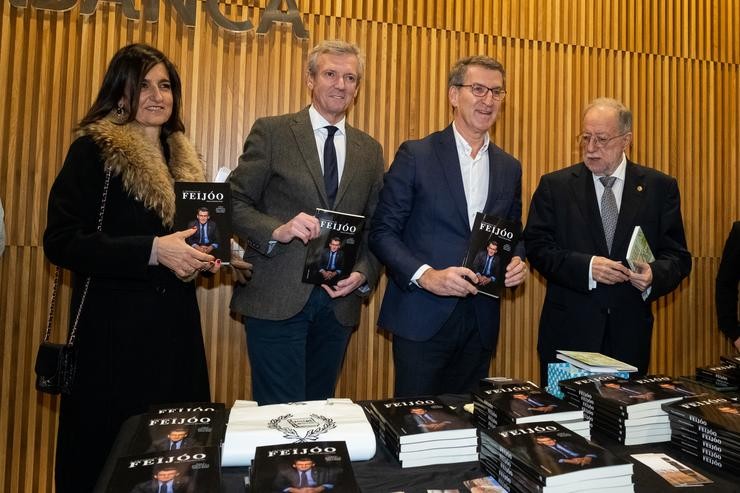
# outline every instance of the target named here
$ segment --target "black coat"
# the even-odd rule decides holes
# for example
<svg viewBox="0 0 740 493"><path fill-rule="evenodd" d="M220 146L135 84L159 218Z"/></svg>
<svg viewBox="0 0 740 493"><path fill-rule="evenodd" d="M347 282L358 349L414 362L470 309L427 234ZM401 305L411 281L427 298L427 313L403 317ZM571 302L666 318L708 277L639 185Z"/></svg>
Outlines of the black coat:
<svg viewBox="0 0 740 493"><path fill-rule="evenodd" d="M78 367L72 395L61 397L56 468L57 492L90 491L123 421L133 415L144 412L153 404L210 400L206 361L194 283L181 281L166 267L148 265L154 237L169 234L174 210L174 196L170 174L180 180L203 180L203 171L197 155L182 134L173 134L165 144L171 160L166 165L155 147L147 143L132 123L122 127L103 120L84 130L86 134L72 143L64 164L50 191L47 227L44 237L44 251L51 262L73 272L73 288L70 318L74 319L85 278L92 277L77 330L76 341ZM96 231L106 164L113 168L102 231Z"/></svg>
<svg viewBox="0 0 740 493"><path fill-rule="evenodd" d="M543 176L533 196L524 236L528 258L532 266L547 279L547 290L540 320L538 346L541 365L541 377L545 377L547 362L555 362L556 349L601 352L608 321L611 325L609 330L619 335L617 342L612 339L611 356L634 365L644 375L649 363L653 318L649 302L672 291L691 270L691 256L687 248L680 208L679 190L675 179L658 171L628 162L620 210L610 256L606 243L591 172L581 163ZM642 293L628 282L614 285L598 284L594 290L588 290L589 264L592 256L602 256L626 263L626 250L635 225L640 225L656 259L651 265L653 280L649 297L643 301Z"/></svg>

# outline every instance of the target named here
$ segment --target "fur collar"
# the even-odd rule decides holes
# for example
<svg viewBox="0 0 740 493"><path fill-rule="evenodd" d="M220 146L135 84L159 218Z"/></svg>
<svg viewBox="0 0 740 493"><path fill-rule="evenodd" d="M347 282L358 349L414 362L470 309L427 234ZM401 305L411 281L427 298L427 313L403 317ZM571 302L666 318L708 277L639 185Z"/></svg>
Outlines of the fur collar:
<svg viewBox="0 0 740 493"><path fill-rule="evenodd" d="M204 165L193 146L182 132L175 132L167 138L170 155L170 162L166 163L160 151L144 135L142 127L135 121L121 126L105 118L80 129L80 134L90 136L99 147L106 166L111 168L114 176L121 175L124 189L129 195L143 202L146 208L156 211L165 226L171 228L174 222L175 206L174 181L205 181Z"/></svg>

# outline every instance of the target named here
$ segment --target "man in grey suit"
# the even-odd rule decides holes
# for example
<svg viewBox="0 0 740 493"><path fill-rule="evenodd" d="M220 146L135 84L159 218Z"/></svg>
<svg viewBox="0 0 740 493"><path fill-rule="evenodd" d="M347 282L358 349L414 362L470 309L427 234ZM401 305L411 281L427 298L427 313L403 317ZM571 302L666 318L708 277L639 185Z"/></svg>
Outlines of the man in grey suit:
<svg viewBox="0 0 740 493"><path fill-rule="evenodd" d="M312 49L308 57L306 82L311 94L312 104L298 113L258 119L253 125L237 167L229 178L232 190L234 231L248 242L245 258L255 266L250 286L236 286L230 308L245 316L248 351L251 364L253 396L260 404L323 399L332 396L351 332L359 321L361 302L375 286L379 273L379 263L368 250L365 233L352 272L332 286L301 283L306 255L306 244L320 234L319 220L314 216L316 207L371 217L375 208L384 170L382 147L372 137L344 123L346 112L356 96L363 73L363 60L357 46L340 41L324 41Z"/></svg>

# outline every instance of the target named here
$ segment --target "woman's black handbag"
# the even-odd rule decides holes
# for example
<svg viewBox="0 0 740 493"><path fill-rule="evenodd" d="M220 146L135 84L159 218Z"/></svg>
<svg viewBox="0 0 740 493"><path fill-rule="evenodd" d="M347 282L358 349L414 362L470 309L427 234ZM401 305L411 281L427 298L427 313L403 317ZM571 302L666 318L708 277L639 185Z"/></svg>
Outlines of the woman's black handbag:
<svg viewBox="0 0 740 493"><path fill-rule="evenodd" d="M90 276L86 281L72 330L66 344L53 343L49 341L51 331L59 279L61 269L57 266L56 270L45 336L38 349L35 366L36 380L36 389L41 392L52 394L61 394L71 395L77 366L75 341L78 324L90 282ZM98 222L97 230L101 231L111 173L111 169L107 169Z"/></svg>

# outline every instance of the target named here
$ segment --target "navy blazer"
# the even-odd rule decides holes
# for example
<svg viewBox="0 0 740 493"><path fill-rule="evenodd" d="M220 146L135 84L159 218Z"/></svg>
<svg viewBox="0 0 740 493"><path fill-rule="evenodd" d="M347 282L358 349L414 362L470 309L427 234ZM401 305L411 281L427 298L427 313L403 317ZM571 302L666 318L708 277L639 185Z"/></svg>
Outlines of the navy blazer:
<svg viewBox="0 0 740 493"><path fill-rule="evenodd" d="M459 298L438 296L418 287L411 282L411 277L425 263L436 269L462 265L468 247L471 233L462 178L452 125L442 131L433 133L421 140L405 142L400 146L390 170L386 173L378 204L371 223L370 248L386 267L391 280L387 286L378 321L379 326L402 337L415 341L424 341L433 337L453 311ZM489 193L484 211L521 225L521 164L491 142L488 149L490 166ZM499 300L478 294L474 300L482 341L486 347L495 350L499 324ZM524 258L524 248L520 244L515 253Z"/></svg>

